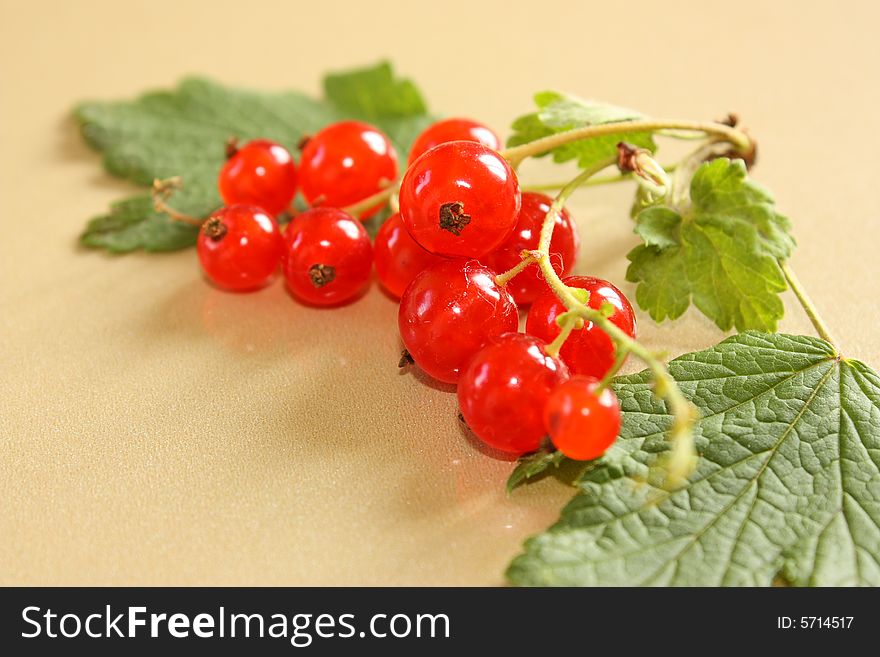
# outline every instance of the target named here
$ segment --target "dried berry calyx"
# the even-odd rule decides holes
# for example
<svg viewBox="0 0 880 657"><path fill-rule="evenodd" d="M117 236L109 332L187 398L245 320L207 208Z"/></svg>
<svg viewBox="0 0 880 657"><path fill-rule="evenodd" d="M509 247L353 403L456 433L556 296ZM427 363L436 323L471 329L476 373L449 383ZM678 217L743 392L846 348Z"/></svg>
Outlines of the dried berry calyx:
<svg viewBox="0 0 880 657"><path fill-rule="evenodd" d="M239 141L237 136L230 136L227 140L225 146L225 157L227 160L235 156L239 149Z"/></svg>
<svg viewBox="0 0 880 657"><path fill-rule="evenodd" d="M441 229L446 230L457 236L461 234L462 229L471 222L472 217L464 212L464 204L459 201L442 204L439 211L439 225Z"/></svg>
<svg viewBox="0 0 880 657"><path fill-rule="evenodd" d="M309 269L309 277L314 286L319 288L328 284L334 280L336 276L336 271L333 266L321 264L314 264Z"/></svg>
<svg viewBox="0 0 880 657"><path fill-rule="evenodd" d="M205 235L215 242L221 240L227 233L227 228L226 226L219 217L211 217L204 223L204 231Z"/></svg>

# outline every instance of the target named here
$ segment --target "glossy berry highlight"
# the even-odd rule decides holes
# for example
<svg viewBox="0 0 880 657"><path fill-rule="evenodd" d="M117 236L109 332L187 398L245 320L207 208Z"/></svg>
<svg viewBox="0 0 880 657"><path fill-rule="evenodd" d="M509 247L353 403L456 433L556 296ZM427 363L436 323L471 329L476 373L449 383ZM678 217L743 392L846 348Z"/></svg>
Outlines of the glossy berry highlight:
<svg viewBox="0 0 880 657"><path fill-rule="evenodd" d="M500 139L495 132L483 124L466 118L449 118L437 122L428 127L417 137L410 150L408 162L410 165L421 155L432 148L443 143L460 140L478 142L491 149L498 150L501 145Z"/></svg>
<svg viewBox="0 0 880 657"><path fill-rule="evenodd" d="M440 262L417 275L406 289L401 299L398 314L398 326L403 343L416 364L430 376L442 382L455 383L470 360L492 337L517 330L518 322L517 307L510 294L495 283L495 273L477 261L456 259Z"/></svg>
<svg viewBox="0 0 880 657"><path fill-rule="evenodd" d="M360 222L341 210L334 208L313 208L295 217L287 228L285 243L284 274L289 289L295 297L308 303L321 306L337 305L352 300L368 285L372 268L372 249L368 234Z"/></svg>
<svg viewBox="0 0 880 657"><path fill-rule="evenodd" d="M239 204L222 208L214 213L202 224L197 240L197 251L200 263L207 278L219 287L234 291L245 291L257 289L267 284L273 278L282 257L283 241L277 223L261 207Z"/></svg>
<svg viewBox="0 0 880 657"><path fill-rule="evenodd" d="M485 257L486 264L497 272L504 272L520 263L522 250L537 250L542 225L553 201L549 196L534 192L523 192L521 206L515 228L499 246ZM549 250L550 261L557 274L561 277L568 275L576 260L579 247L579 240L576 225L567 210L563 209L556 217ZM538 296L549 289L538 267L535 263L507 282L507 286L518 305L530 305Z"/></svg>
<svg viewBox="0 0 880 657"><path fill-rule="evenodd" d="M495 248L513 231L520 208L521 198L517 177L507 162L495 151L478 142L454 141L441 144L421 155L409 168L403 178L400 191L400 212L405 226L415 241L432 253L452 257L480 258Z"/></svg>
<svg viewBox="0 0 880 657"><path fill-rule="evenodd" d="M274 216L286 210L295 196L297 181L297 174L295 165L290 153L283 146L268 140L254 140L239 148L234 148L221 169L218 178L218 188L225 204L248 204L257 206Z"/></svg>
<svg viewBox="0 0 880 657"><path fill-rule="evenodd" d="M599 381L593 377L575 376L555 389L549 396L544 409L544 420L546 428L555 447L569 458L577 460L592 460L603 455L619 435L621 424L620 408L616 395L608 388L598 391Z"/></svg>
<svg viewBox="0 0 880 657"><path fill-rule="evenodd" d="M616 352L615 346L608 334L590 322L586 322L582 329L572 331L560 350L560 356L572 373L602 378L614 364ZM608 281L589 276L572 276L562 280L567 286L588 290L590 294L588 306L598 311L606 301L610 303L615 309L608 319L634 339L636 334L636 322L633 309L629 301L621 291ZM549 288L533 304L528 313L526 324L526 332L548 342L552 341L561 330L555 319L567 309Z"/></svg>
<svg viewBox="0 0 880 657"><path fill-rule="evenodd" d="M307 140L302 150L300 164L300 185L302 193L310 205L315 206L342 208L356 203L380 191L395 181L398 173L398 159L395 149L386 135L372 125L356 121L342 121L326 127ZM362 219L370 217L382 207L381 203L363 213Z"/></svg>
<svg viewBox="0 0 880 657"><path fill-rule="evenodd" d="M545 343L531 336L519 333L508 333L493 339L475 355L458 382L458 400L464 420L477 437L493 448L517 455L537 450L545 434L543 410L552 392L569 378L568 368L559 360L547 354Z"/></svg>
<svg viewBox="0 0 880 657"><path fill-rule="evenodd" d="M427 251L414 241L403 225L399 213L395 213L384 222L376 235L374 243L374 261L376 272L383 287L394 297L400 298L409 283L423 270L442 261L444 259Z"/></svg>

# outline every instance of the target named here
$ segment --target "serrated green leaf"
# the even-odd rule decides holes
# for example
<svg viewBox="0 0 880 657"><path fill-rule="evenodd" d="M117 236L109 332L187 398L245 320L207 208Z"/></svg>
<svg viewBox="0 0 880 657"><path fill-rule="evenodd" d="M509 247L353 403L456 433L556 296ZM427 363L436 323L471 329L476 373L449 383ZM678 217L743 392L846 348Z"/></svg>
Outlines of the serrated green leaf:
<svg viewBox="0 0 880 657"><path fill-rule="evenodd" d="M432 120L425 112L424 103L412 82L396 80L387 62L374 67L328 76L325 84L329 98L317 101L297 92L267 93L226 87L198 77L182 81L175 90L149 93L133 101L84 103L74 111L88 144L103 152L105 168L112 174L146 186L156 179L182 176L184 189L173 196L173 206L185 213L204 218L222 203L216 188L217 175L224 160L226 140L233 135L244 141L256 138L271 138L294 152L300 138L344 117L367 120L384 130L404 156L415 136ZM81 238L82 243L120 253L135 250L170 250L193 245L192 228L175 226L154 212L151 205L138 196L118 204L109 214L92 220Z"/></svg>
<svg viewBox="0 0 880 657"><path fill-rule="evenodd" d="M669 363L669 371L702 415L694 430L700 460L696 471L683 488L669 494L643 483L656 456L668 448L663 436L672 421L663 404L652 396L650 378L646 372L618 379L615 384L624 415L621 437L606 457L607 465L586 472L578 484L580 491L550 530L527 541L525 552L511 563L507 577L519 585L770 585L778 574L795 586L880 585L880 376L862 363L839 358L830 344L816 338L748 332L728 339L710 349L680 357Z"/></svg>
<svg viewBox="0 0 880 657"><path fill-rule="evenodd" d="M760 256L753 230L749 226L717 224L709 221L703 223L689 222L682 229L682 241L685 246L687 278L690 283L693 302L701 312L714 320L723 331L735 326L739 331L751 329L774 331L778 321L784 314L784 307L778 295L788 288L776 258L769 256Z"/></svg>
<svg viewBox="0 0 880 657"><path fill-rule="evenodd" d="M569 129L574 126L592 125L633 120L643 118L642 114L634 110L613 105L579 98L574 96L550 91L546 91L535 94L535 103L540 108L539 117L544 125L551 128L560 129Z"/></svg>
<svg viewBox="0 0 880 657"><path fill-rule="evenodd" d="M682 219L680 215L668 208L662 207L646 208L640 214L634 230L648 246L655 246L661 249L681 244L680 232Z"/></svg>
<svg viewBox="0 0 880 657"><path fill-rule="evenodd" d="M516 118L512 125L513 132L507 143L510 147L524 144L549 135L579 127L626 121L644 118L638 112L612 105L586 100L552 91L545 91L535 95L534 99L539 111ZM616 135L604 136L569 143L550 151L555 162L577 161L578 167L587 168L614 156L617 151L617 144L622 141L653 151L657 148L650 132L633 132Z"/></svg>
<svg viewBox="0 0 880 657"><path fill-rule="evenodd" d="M650 284L639 284L636 289L636 300L640 308L646 311L656 321L660 322L667 318L676 319L686 311L690 304L690 287L686 271L686 261L681 255L681 247L671 247L663 250L653 246L638 245L627 255L631 262L626 274L627 280L636 281L651 280Z"/></svg>
<svg viewBox="0 0 880 657"><path fill-rule="evenodd" d="M721 223L747 223L757 228L759 244L766 253L781 259L788 259L795 248L795 242L790 234L791 224L787 218L776 211L774 198L767 190L750 178L744 161L719 158L702 166L693 177L690 188L691 207Z"/></svg>
<svg viewBox="0 0 880 657"><path fill-rule="evenodd" d="M544 447L536 452L524 456L519 459L517 465L511 473L507 481L506 488L508 493L512 492L518 486L546 471L550 467L558 467L563 457L562 453L555 450Z"/></svg>
<svg viewBox="0 0 880 657"><path fill-rule="evenodd" d="M324 82L325 97L341 111L351 116L373 121L390 118L407 118L427 114L427 108L420 92L410 80L395 78L390 63L384 62L374 67L341 74L331 74L325 77Z"/></svg>
<svg viewBox="0 0 880 657"><path fill-rule="evenodd" d="M630 251L627 279L638 283L636 297L639 304L657 321L680 316L691 303L723 329L774 331L785 310L778 295L788 288L778 260L789 257L794 247L789 220L775 211L772 196L748 178L743 161L721 158L700 166L690 183L690 204L684 208L657 206L644 209L637 215L635 231L646 243Z"/></svg>
<svg viewBox="0 0 880 657"><path fill-rule="evenodd" d="M172 251L194 245L198 234L198 229L190 224L171 220L166 214L154 212L151 196L135 196L113 204L108 214L96 217L90 221L80 238L82 245L97 248L103 248L112 253L125 253L140 249L155 252Z"/></svg>

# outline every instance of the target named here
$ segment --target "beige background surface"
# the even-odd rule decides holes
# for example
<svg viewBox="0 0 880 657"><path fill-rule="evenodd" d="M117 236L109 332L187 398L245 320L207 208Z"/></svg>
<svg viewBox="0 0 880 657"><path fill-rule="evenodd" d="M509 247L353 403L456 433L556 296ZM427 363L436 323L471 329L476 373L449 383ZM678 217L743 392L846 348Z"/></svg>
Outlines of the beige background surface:
<svg viewBox="0 0 880 657"><path fill-rule="evenodd" d="M280 285L253 295L225 295L202 282L193 252L115 257L78 249L75 239L84 221L132 188L107 176L72 128L67 111L80 99L127 97L151 87L169 87L184 73L204 73L229 83L318 91L321 73L389 57L420 84L435 111L476 116L502 129L529 107L531 92L551 87L636 107L657 117L712 118L737 109L762 145L756 176L776 193L780 206L794 219L800 247L792 262L849 354L880 366L877 257L880 72L873 2L430 2L46 2L1 0L0 5L0 291L0 584L496 584L524 538L550 524L569 492L551 480L506 497L502 486L511 465L482 455L457 431L454 396L397 373L396 305L374 288L358 304L328 313L292 303ZM580 269L624 283L625 253L636 241L626 218L630 189L585 190L570 204L585 237ZM722 337L705 318L690 314L661 328L641 316L641 337L674 353L706 347ZM809 332L811 328L787 294L786 332ZM553 172L530 166L524 177L546 181Z"/></svg>

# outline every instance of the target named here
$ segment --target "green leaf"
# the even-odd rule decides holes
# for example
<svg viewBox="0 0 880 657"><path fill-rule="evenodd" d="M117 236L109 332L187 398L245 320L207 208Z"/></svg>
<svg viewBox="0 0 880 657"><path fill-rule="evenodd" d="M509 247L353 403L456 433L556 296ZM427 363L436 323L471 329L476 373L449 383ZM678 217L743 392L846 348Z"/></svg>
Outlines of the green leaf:
<svg viewBox="0 0 880 657"><path fill-rule="evenodd" d="M519 117L512 125L513 133L506 144L511 147L527 143L557 133L580 127L641 119L642 115L635 111L550 91L537 93L534 98L539 111ZM578 167L587 168L616 155L618 142L624 141L653 151L657 148L650 132L633 132L616 135L602 136L570 143L551 150L555 162L577 161Z"/></svg>
<svg viewBox="0 0 880 657"><path fill-rule="evenodd" d="M530 484L551 475L558 481L569 486L574 486L576 481L586 472L606 465L603 458L591 461L578 461L566 458L562 453L554 449L548 439L545 445L536 452L521 457L508 478L506 488L509 495L519 486L528 483Z"/></svg>
<svg viewBox="0 0 880 657"><path fill-rule="evenodd" d="M636 300L640 308L646 311L656 321L660 322L667 318L674 319L682 315L687 309L690 303L690 286L687 278L686 261L681 256L681 249L676 247L662 250L656 247L638 245L627 255L631 261L627 274L627 280L651 280L651 284L639 284L636 289Z"/></svg>
<svg viewBox="0 0 880 657"><path fill-rule="evenodd" d="M81 236L81 242L86 246L105 249L112 253L125 253L139 249L154 252L172 251L194 245L198 234L198 229L190 224L174 221L165 214L154 212L151 196L147 195L132 197L113 204L108 214L96 217L90 221Z"/></svg>
<svg viewBox="0 0 880 657"><path fill-rule="evenodd" d="M693 211L713 217L719 222L742 223L752 226L757 230L758 244L767 254L786 260L794 250L795 242L789 233L792 224L787 218L776 211L774 199L770 192L748 177L748 173L744 161L719 158L701 166L692 179L690 190Z"/></svg>
<svg viewBox="0 0 880 657"><path fill-rule="evenodd" d="M155 178L183 177L184 189L173 196L172 205L185 213L204 218L222 203L216 188L217 175L224 160L226 140L233 135L244 141L256 138L273 139L293 151L302 137L344 117L368 120L386 132L399 150L403 159L413 139L432 119L426 113L424 102L412 82L395 79L389 64L383 62L375 67L332 75L325 80L326 100L315 100L297 92L265 93L227 87L205 79L193 78L182 81L174 91L150 92L133 101L83 103L74 111L86 141L103 154L104 164L109 173L141 185L150 185ZM116 252L170 250L193 245L195 232L188 226L177 226L153 210L140 194L115 205L108 214L91 220L81 238L83 244Z"/></svg>
<svg viewBox="0 0 880 657"><path fill-rule="evenodd" d="M669 363L669 371L702 415L694 432L700 458L697 469L683 488L669 494L646 483L649 466L667 447L663 436L672 421L663 404L653 397L648 372L620 378L614 383L625 416L620 440L606 456L606 465L586 472L578 483L579 491L550 530L527 541L525 552L512 562L507 575L513 583L523 585L770 585L777 575L795 586L880 585L880 376L860 362L839 358L830 344L816 338L748 332L730 338L707 350L683 356Z"/></svg>
<svg viewBox="0 0 880 657"><path fill-rule="evenodd" d="M338 108L351 116L375 121L391 117L402 118L425 115L427 110L424 100L415 85L409 80L395 78L390 63L384 62L374 67L341 74L330 74L324 78L325 97Z"/></svg>
<svg viewBox="0 0 880 657"><path fill-rule="evenodd" d="M562 453L547 447L543 447L536 452L521 457L518 461L517 465L507 480L506 488L508 493L512 492L515 488L529 480L545 472L551 467L558 467L563 458Z"/></svg>
<svg viewBox="0 0 880 657"><path fill-rule="evenodd" d="M776 212L772 196L748 178L743 161L720 158L700 166L690 183L690 204L684 208L661 206L648 207L637 214L635 231L646 243L630 251L627 279L638 283L636 300L656 321L678 318L692 303L722 329L774 331L785 310L778 295L788 288L777 260L789 258L794 246L788 219Z"/></svg>
<svg viewBox="0 0 880 657"><path fill-rule="evenodd" d="M678 245L681 241L680 234L682 220L679 214L665 207L646 208L639 214L635 229L636 233L642 238L646 245L659 247L661 249Z"/></svg>

